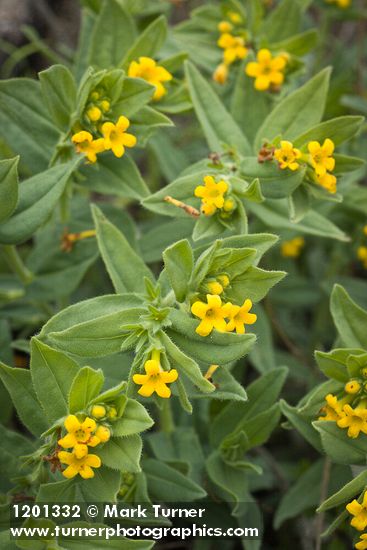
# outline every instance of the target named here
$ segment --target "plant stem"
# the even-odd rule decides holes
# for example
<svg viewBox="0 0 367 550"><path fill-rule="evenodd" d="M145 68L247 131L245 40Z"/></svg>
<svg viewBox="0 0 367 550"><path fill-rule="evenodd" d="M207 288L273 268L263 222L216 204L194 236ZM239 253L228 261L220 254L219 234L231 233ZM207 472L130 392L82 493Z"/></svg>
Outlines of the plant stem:
<svg viewBox="0 0 367 550"><path fill-rule="evenodd" d="M161 409L159 409L159 422L161 431L168 434L172 433L174 430L174 423L171 405L169 399L165 399Z"/></svg>
<svg viewBox="0 0 367 550"><path fill-rule="evenodd" d="M1 245L0 249L4 256L8 264L12 271L16 274L23 284L27 285L33 280L34 276L32 272L25 266L14 245Z"/></svg>

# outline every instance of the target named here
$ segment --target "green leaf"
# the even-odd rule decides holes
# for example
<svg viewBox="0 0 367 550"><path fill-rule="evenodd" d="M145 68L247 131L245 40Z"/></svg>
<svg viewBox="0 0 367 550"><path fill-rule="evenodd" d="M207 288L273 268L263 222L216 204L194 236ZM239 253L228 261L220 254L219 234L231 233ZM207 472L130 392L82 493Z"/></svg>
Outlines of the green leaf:
<svg viewBox="0 0 367 550"><path fill-rule="evenodd" d="M324 69L301 87L283 99L272 111L266 119L258 131L255 141L255 147L257 151L260 148L264 140L273 140L277 135L282 135L283 139L292 140L302 131L311 127L320 122L323 115L328 90L330 74L330 69Z"/></svg>
<svg viewBox="0 0 367 550"><path fill-rule="evenodd" d="M67 67L63 65L54 65L39 73L39 79L44 100L51 116L57 127L64 131L68 130L71 115L74 111L76 106L76 93L77 93L75 81L73 76Z"/></svg>
<svg viewBox="0 0 367 550"><path fill-rule="evenodd" d="M22 368L12 368L7 366L0 362L0 378L11 396L13 403L22 422L31 433L38 436L42 433L49 427L43 411L38 400L32 384L31 375L30 371Z"/></svg>
<svg viewBox="0 0 367 550"><path fill-rule="evenodd" d="M327 218L313 210L308 212L301 221L295 224L288 220L288 210L286 202L269 200L266 203L258 204L252 202L247 204L248 209L252 211L260 220L268 226L279 229L290 229L299 233L308 234L330 238L342 241L350 241L349 237L333 223Z"/></svg>
<svg viewBox="0 0 367 550"><path fill-rule="evenodd" d="M123 413L122 417L113 423L112 428L112 432L115 437L119 437L131 435L144 431L150 428L154 423L144 406L138 402L132 399L128 399Z"/></svg>
<svg viewBox="0 0 367 550"><path fill-rule="evenodd" d="M344 384L349 381L350 376L349 375L346 366L347 357L351 354L351 350L335 349L328 353L319 351L315 351L315 358L320 369L327 377L334 379Z"/></svg>
<svg viewBox="0 0 367 550"><path fill-rule="evenodd" d="M273 42L271 45L272 50L277 51L284 51L295 56L303 56L306 54L317 45L319 37L317 29L310 29L285 39L278 42Z"/></svg>
<svg viewBox="0 0 367 550"><path fill-rule="evenodd" d="M256 345L250 353L250 361L261 375L276 368L276 362L275 358L271 324L263 308L260 304L257 304L255 310L257 315L256 328L256 332L258 339L258 345Z"/></svg>
<svg viewBox="0 0 367 550"><path fill-rule="evenodd" d="M17 171L19 156L12 159L1 160L0 163L0 223L4 222L9 218L16 208L18 201L18 169Z"/></svg>
<svg viewBox="0 0 367 550"><path fill-rule="evenodd" d="M255 303L263 299L272 287L283 279L286 273L281 271L268 271L255 267L251 266L241 274L231 279L230 287L226 290L226 294L230 301L234 301L235 303L242 304L244 300L248 298Z"/></svg>
<svg viewBox="0 0 367 550"><path fill-rule="evenodd" d="M187 239L177 242L166 249L163 253L163 259L168 277L171 285L175 293L176 298L179 302L183 302L187 296L188 287L192 274L194 261L192 249Z"/></svg>
<svg viewBox="0 0 367 550"><path fill-rule="evenodd" d="M367 334L366 330L367 322L367 312L358 306L350 297L341 285L335 285L331 297L331 302L330 306L332 316L340 337L346 346L367 349Z"/></svg>
<svg viewBox="0 0 367 550"><path fill-rule="evenodd" d="M97 397L101 390L104 382L104 376L101 370L97 371L87 366L82 368L81 368L75 377L71 385L69 393L69 413L74 414L81 411L85 411L92 400Z"/></svg>
<svg viewBox="0 0 367 550"><path fill-rule="evenodd" d="M193 391L189 391L189 395L190 399L200 399L205 398L222 400L239 401L243 402L247 400L247 395L245 390L242 385L238 382L229 370L225 367L220 367L211 375L211 380L215 386L215 391L209 394L204 394Z"/></svg>
<svg viewBox="0 0 367 550"><path fill-rule="evenodd" d="M278 402L276 403L266 410L254 416L247 420L242 420L236 427L234 431L228 436L229 438L235 433L242 431L246 434L247 438L246 450L262 445L266 442L277 425L278 425L281 414Z"/></svg>
<svg viewBox="0 0 367 550"><path fill-rule="evenodd" d="M121 3L116 0L104 0L103 4L95 25L90 39L89 64L98 66L100 68L108 68L120 66L121 61L135 39L136 34L134 22L130 14L124 8Z"/></svg>
<svg viewBox="0 0 367 550"><path fill-rule="evenodd" d="M96 447L93 451L101 458L102 464L116 470L137 473L141 471L140 464L140 460L142 449L142 439L137 435L131 435L126 437L113 437L101 447Z"/></svg>
<svg viewBox="0 0 367 550"><path fill-rule="evenodd" d="M316 430L313 428L312 421L315 417L315 415L311 416L304 413L296 408L289 405L283 400L280 400L280 405L282 412L293 426L297 429L304 438L317 450L321 453L322 447L320 437ZM323 399L326 394L324 392Z"/></svg>
<svg viewBox="0 0 367 550"><path fill-rule="evenodd" d="M133 60L137 60L140 56L153 57L157 54L165 42L167 34L167 22L165 16L163 15L153 20L144 30L139 36L127 53L122 63L124 65Z"/></svg>
<svg viewBox="0 0 367 550"><path fill-rule="evenodd" d="M218 152L223 150L223 144L226 144L236 149L244 155L249 155L251 150L249 142L235 122L211 87L194 66L190 63L186 62L185 70L191 97L198 118L201 125L209 146L212 151Z"/></svg>
<svg viewBox="0 0 367 550"><path fill-rule="evenodd" d="M312 424L320 434L323 448L326 453L335 463L342 464L365 464L367 449L367 438L363 433L357 438L354 439L347 436L347 430L339 428L335 422L329 421L316 421Z"/></svg>
<svg viewBox="0 0 367 550"><path fill-rule="evenodd" d="M143 470L147 478L148 489L150 497L160 502L191 502L206 496L206 491L189 478L167 464L163 462L153 459L145 459L143 462Z"/></svg>
<svg viewBox="0 0 367 550"><path fill-rule="evenodd" d="M215 391L215 387L209 380L205 379L197 363L192 358L188 356L178 347L172 341L165 333L162 333L161 337L167 353L175 362L179 372L182 371L202 392L207 393Z"/></svg>
<svg viewBox="0 0 367 550"><path fill-rule="evenodd" d="M259 34L264 37L270 44L275 41L283 40L293 35L298 31L300 26L302 13L298 2L294 0L282 0L270 13L259 30Z"/></svg>
<svg viewBox="0 0 367 550"><path fill-rule="evenodd" d="M51 424L68 414L68 394L73 381L79 370L79 366L69 357L65 354L53 349L34 337L31 341L31 372L33 384L39 401L44 409Z"/></svg>
<svg viewBox="0 0 367 550"><path fill-rule="evenodd" d="M47 109L42 98L40 83L34 80L26 78L16 78L8 80L1 80L0 85L0 134L13 151L21 156L22 163L26 164L31 174L46 170L55 145L59 138L59 133L50 121Z"/></svg>
<svg viewBox="0 0 367 550"><path fill-rule="evenodd" d="M280 199L291 195L298 187L302 182L304 178L306 169L305 167L299 169L293 172L290 170L281 170L276 162L271 162L259 163L256 157L245 157L241 162L240 170L242 175L251 181L254 177L259 178L263 195L267 198L274 199Z"/></svg>
<svg viewBox="0 0 367 550"><path fill-rule="evenodd" d="M115 289L117 293L130 292L144 292L145 288L144 277L153 280L153 275L142 259L138 255L131 247L126 238L103 214L96 205L92 205L92 211L97 233L97 240L102 257Z"/></svg>
<svg viewBox="0 0 367 550"><path fill-rule="evenodd" d="M348 483L342 487L339 491L328 498L321 504L317 510L318 513L321 513L332 508L338 507L346 502L350 501L362 492L365 488L367 484L367 470L363 471Z"/></svg>
<svg viewBox="0 0 367 550"><path fill-rule="evenodd" d="M172 310L170 317L173 325L166 332L176 345L185 353L207 364L213 364L213 357L218 364L223 365L240 358L248 353L253 346L256 340L256 334L248 334L240 335L233 333L221 333L214 330L209 336L205 337L198 335L195 331L198 325L199 321L191 318L186 314L177 310Z"/></svg>
<svg viewBox="0 0 367 550"><path fill-rule="evenodd" d="M359 158L345 155L335 154L334 156L335 160L335 164L334 173L336 175L352 172L361 168L365 166L366 162L364 159Z"/></svg>
<svg viewBox="0 0 367 550"><path fill-rule="evenodd" d="M149 195L149 190L140 173L134 161L126 154L122 158L118 158L112 155L103 155L99 157L98 162L93 165L89 165L82 167L81 172L86 178L80 183L86 188L103 194L117 196L127 199L140 200Z"/></svg>
<svg viewBox="0 0 367 550"><path fill-rule="evenodd" d="M294 147L301 147L305 145L310 141L314 140L322 142L327 138L331 139L335 144L337 146L354 136L360 129L364 121L364 117L358 116L341 116L316 125L300 135L297 135L294 140Z"/></svg>
<svg viewBox="0 0 367 550"><path fill-rule="evenodd" d="M61 196L70 177L80 161L80 157L79 159L55 166L29 179L22 182L19 187L19 201L14 213L11 218L0 227L0 242L7 244L17 244L23 242L33 235L38 228L48 220Z"/></svg>

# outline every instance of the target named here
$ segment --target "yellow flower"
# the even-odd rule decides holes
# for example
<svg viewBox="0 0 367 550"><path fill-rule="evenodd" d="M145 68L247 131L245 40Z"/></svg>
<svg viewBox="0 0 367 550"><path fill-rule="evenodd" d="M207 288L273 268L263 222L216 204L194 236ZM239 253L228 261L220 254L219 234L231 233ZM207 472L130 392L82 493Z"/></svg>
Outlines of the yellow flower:
<svg viewBox="0 0 367 550"><path fill-rule="evenodd" d="M283 257L296 258L300 255L301 251L304 246L305 242L303 237L294 237L296 238L286 241L284 241L281 245L281 253Z"/></svg>
<svg viewBox="0 0 367 550"><path fill-rule="evenodd" d="M65 451L60 451L58 454L58 458L62 464L67 464L68 466L62 473L64 477L70 479L74 477L79 474L83 479L89 479L94 477L94 472L91 468L99 468L101 465L101 459L97 455L91 454L87 454L79 458L76 456L75 452L70 453Z"/></svg>
<svg viewBox="0 0 367 550"><path fill-rule="evenodd" d="M131 61L128 71L128 76L131 77L141 78L152 84L156 88L153 98L156 102L159 100L165 95L167 91L161 82L171 81L173 77L172 74L163 67L157 65L156 61L148 57L140 57L139 62L135 61Z"/></svg>
<svg viewBox="0 0 367 550"><path fill-rule="evenodd" d="M209 335L214 328L221 332L226 332L226 324L225 319L228 315L229 310L232 304L223 305L220 297L216 295L207 294L207 304L201 301L197 301L192 305L191 310L192 313L201 320L201 321L196 330L199 335L204 337Z"/></svg>
<svg viewBox="0 0 367 550"><path fill-rule="evenodd" d="M321 176L317 176L317 174L315 174L316 181L319 185L323 187L328 191L333 194L336 193L337 187L336 188L337 181L336 177L334 175L330 174L328 172Z"/></svg>
<svg viewBox="0 0 367 550"><path fill-rule="evenodd" d="M302 157L302 152L298 149L293 147L293 144L289 141L282 140L280 143L280 148L274 150L274 156L279 163L280 168L284 169L288 168L293 171L297 170L301 165L296 161Z"/></svg>
<svg viewBox="0 0 367 550"><path fill-rule="evenodd" d="M112 149L115 156L119 158L122 157L125 151L125 147L134 147L137 141L135 136L126 132L126 131L130 125L130 121L124 116L120 116L116 124L109 122L105 122L102 126L102 133L104 137L104 145L106 150Z"/></svg>
<svg viewBox="0 0 367 550"><path fill-rule="evenodd" d="M228 184L224 180L220 180L217 184L213 176L206 176L202 179L204 179L205 186L200 185L196 187L194 192L195 196L202 199L202 211L205 215L209 216L215 213L217 209L223 208L224 202L224 195L228 189Z"/></svg>
<svg viewBox="0 0 367 550"><path fill-rule="evenodd" d="M106 416L106 409L104 406L100 405L95 405L92 407L91 414L94 418L100 419Z"/></svg>
<svg viewBox="0 0 367 550"><path fill-rule="evenodd" d="M218 25L217 27L220 33L230 33L233 28L233 26L230 22L226 21L221 21Z"/></svg>
<svg viewBox="0 0 367 550"><path fill-rule="evenodd" d="M88 417L81 423L75 415L70 415L64 420L64 425L68 433L57 442L62 448L70 448L74 447L78 444L82 444L94 447L100 443L100 439L94 435L93 435L96 429L96 421Z"/></svg>
<svg viewBox="0 0 367 550"><path fill-rule="evenodd" d="M215 295L219 295L223 293L223 286L217 281L208 281L206 285L208 290L210 294Z"/></svg>
<svg viewBox="0 0 367 550"><path fill-rule="evenodd" d="M317 141L312 141L308 143L308 150L310 154L310 162L315 170L317 176L321 177L326 175L327 171L332 171L335 166L335 160L332 156L335 148L333 141L327 138L322 145Z"/></svg>
<svg viewBox="0 0 367 550"><path fill-rule="evenodd" d="M248 55L248 50L245 46L245 40L241 37L236 37L228 33L223 33L220 37L217 43L224 51L223 56L225 64L229 65L238 59L243 59Z"/></svg>
<svg viewBox="0 0 367 550"><path fill-rule="evenodd" d="M90 121L95 122L101 119L102 115L102 111L96 106L91 106L87 111L87 113L86 113Z"/></svg>
<svg viewBox="0 0 367 550"><path fill-rule="evenodd" d="M240 24L243 20L241 15L237 12L233 11L229 11L227 14L227 15L231 21L235 24Z"/></svg>
<svg viewBox="0 0 367 550"><path fill-rule="evenodd" d="M339 7L343 9L344 9L350 6L351 4L351 0L325 0L329 3L334 3Z"/></svg>
<svg viewBox="0 0 367 550"><path fill-rule="evenodd" d="M246 299L242 306L235 305L231 304L226 304L228 307L228 316L229 320L226 329L228 332L236 330L237 334L245 334L245 325L251 325L255 323L257 319L257 315L249 312L252 307L252 302L250 299Z"/></svg>
<svg viewBox="0 0 367 550"><path fill-rule="evenodd" d="M361 388L361 384L356 380L352 380L345 384L345 385L344 389L346 393L353 395L357 394L359 392Z"/></svg>
<svg viewBox="0 0 367 550"><path fill-rule="evenodd" d="M109 101L107 100L102 100L100 103L101 108L105 114L107 112L110 110L110 106L111 106Z"/></svg>
<svg viewBox="0 0 367 550"><path fill-rule="evenodd" d="M95 433L96 437L98 438L101 443L104 443L110 440L111 433L108 427L101 425L99 425Z"/></svg>
<svg viewBox="0 0 367 550"><path fill-rule="evenodd" d="M228 78L228 68L226 64L222 63L218 65L213 74L213 80L219 84L225 84Z"/></svg>
<svg viewBox="0 0 367 550"><path fill-rule="evenodd" d="M169 371L164 371L160 365L159 356L159 352L153 353L151 360L146 361L144 366L146 374L135 374L133 377L133 381L137 384L142 386L138 391L139 394L145 397L150 397L155 391L160 398L169 398L171 395L171 391L167 384L175 382L178 377L178 372L174 368Z"/></svg>
<svg viewBox="0 0 367 550"><path fill-rule="evenodd" d="M367 550L367 533L365 533L360 536L360 541L359 541L355 544L355 548L358 550Z"/></svg>
<svg viewBox="0 0 367 550"><path fill-rule="evenodd" d="M260 49L257 55L257 62L251 62L247 64L245 71L248 76L256 78L254 85L256 90L263 91L268 90L272 85L279 86L284 82L284 70L287 62L284 55L280 55L273 57L271 53L268 49Z"/></svg>
<svg viewBox="0 0 367 550"><path fill-rule="evenodd" d="M355 498L353 501L346 505L346 509L350 514L354 516L350 523L353 527L359 531L364 530L367 526L367 492L365 492L361 505Z"/></svg>
<svg viewBox="0 0 367 550"><path fill-rule="evenodd" d="M354 409L348 404L343 406L343 410L344 416L336 421L339 428L348 428L347 436L351 438L357 438L361 432L367 435L367 409L358 408Z"/></svg>
<svg viewBox="0 0 367 550"><path fill-rule="evenodd" d="M229 275L223 274L217 276L217 280L219 281L223 288L227 288L228 287L230 283L230 280L228 276Z"/></svg>
<svg viewBox="0 0 367 550"><path fill-rule="evenodd" d="M87 158L90 163L95 163L97 159L97 154L103 152L105 149L104 139L101 138L94 140L92 134L86 131L80 131L72 136L72 142L76 145L76 152L85 154Z"/></svg>
<svg viewBox="0 0 367 550"><path fill-rule="evenodd" d="M107 415L109 419L113 420L116 419L117 415L117 411L115 407L111 407L109 411L108 410L108 415Z"/></svg>

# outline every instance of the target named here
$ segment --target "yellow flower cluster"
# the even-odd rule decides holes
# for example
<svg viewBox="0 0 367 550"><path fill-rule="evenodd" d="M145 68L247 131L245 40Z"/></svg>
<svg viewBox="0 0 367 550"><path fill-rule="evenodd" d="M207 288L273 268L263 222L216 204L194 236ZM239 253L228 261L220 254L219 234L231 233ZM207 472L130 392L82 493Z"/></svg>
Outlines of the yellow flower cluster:
<svg viewBox="0 0 367 550"><path fill-rule="evenodd" d="M358 258L361 262L364 268L367 269L367 246L362 245L358 247L357 252L357 256ZM367 235L367 225L365 225L363 229L363 232L366 237Z"/></svg>
<svg viewBox="0 0 367 550"><path fill-rule="evenodd" d="M337 6L338 7L344 9L350 6L351 4L351 0L326 0L327 3L332 4L336 4Z"/></svg>
<svg viewBox="0 0 367 550"><path fill-rule="evenodd" d="M292 142L284 140L280 141L280 147L274 150L274 157L278 162L281 169L289 169L293 171L298 170L301 166L300 161L307 162L313 169L315 182L326 189L331 193L335 193L337 180L335 176L330 173L335 167L335 158L332 156L334 152L335 146L332 140L327 137L322 145L317 141L312 141L307 144L308 153L304 154L298 149L293 146Z"/></svg>
<svg viewBox="0 0 367 550"><path fill-rule="evenodd" d="M348 428L347 435L351 438L357 438L360 434L360 432L367 435L367 409L364 402L360 401L358 405L354 408L348 403L351 401L351 397L360 391L361 387L358 381L351 381L346 384L345 391L350 394L339 401L336 396L329 394L325 397L326 405L322 409L323 416L319 417L319 420L335 421L338 427L344 429Z"/></svg>
<svg viewBox="0 0 367 550"><path fill-rule="evenodd" d="M246 66L245 71L247 75L255 79L254 86L257 91L265 91L269 89L275 91L283 84L285 76L284 74L288 59L288 55L284 53L274 56L272 54L268 49L264 48L258 51L257 56L257 62L249 62Z"/></svg>
<svg viewBox="0 0 367 550"><path fill-rule="evenodd" d="M233 34L235 25L239 25L242 23L242 19L241 15L235 12L228 12L227 16L231 21L221 21L218 25L218 29L221 34L216 44L223 50L223 62L218 65L213 74L213 80L220 84L223 84L227 81L229 72L229 66L235 62L235 61L244 59L248 53L248 49L245 44L244 31L241 31L243 36Z"/></svg>
<svg viewBox="0 0 367 550"><path fill-rule="evenodd" d="M304 238L302 237L296 237L290 240L286 241L284 241L281 245L281 253L283 257L295 258L299 257L301 251L305 244Z"/></svg>
<svg viewBox="0 0 367 550"><path fill-rule="evenodd" d="M230 302L224 303L219 295L207 294L207 303L200 300L193 303L191 307L191 312L201 320L196 329L197 334L204 337L208 336L214 328L220 332L230 332L235 331L239 334L245 334L245 325L251 325L255 323L257 318L256 314L250 313L252 307L252 303L250 299L246 299L241 306L235 305Z"/></svg>
<svg viewBox="0 0 367 550"><path fill-rule="evenodd" d="M162 83L172 80L173 76L168 70L163 67L158 65L154 59L147 57L139 57L139 61L132 61L129 66L128 71L128 77L140 78L155 86L155 91L153 97L153 101L158 101L168 92Z"/></svg>
<svg viewBox="0 0 367 550"><path fill-rule="evenodd" d="M196 197L201 198L202 202L201 207L201 212L207 216L212 216L217 210L221 210L225 213L230 214L236 207L235 201L232 197L228 195L229 186L228 183L223 180L216 182L213 176L207 176L203 177L204 185L200 185L196 187L194 193Z"/></svg>
<svg viewBox="0 0 367 550"><path fill-rule="evenodd" d="M101 120L104 115L109 112L111 105L109 99L105 94L104 89L95 89L89 96L85 112L86 116L90 122L95 123Z"/></svg>
<svg viewBox="0 0 367 550"><path fill-rule="evenodd" d="M72 452L58 451L58 457L60 462L69 466L62 472L65 477L70 479L79 474L82 478L87 479L94 477L94 473L92 468L99 468L101 465L101 460L96 454L89 454L89 447L95 447L99 444L107 442L110 438L110 430L106 426L100 425L98 427L94 419L87 417L81 422L75 415L69 415L65 420L64 425L68 433L62 438L58 440L58 445L64 449L72 449Z"/></svg>
<svg viewBox="0 0 367 550"><path fill-rule="evenodd" d="M116 124L108 121L102 124L100 130L102 137L96 138L88 131L83 130L76 133L72 136L72 141L75 145L77 153L84 153L90 163L95 163L97 159L97 154L111 149L115 156L121 158L125 152L125 147L134 147L137 141L135 136L126 132L130 124L129 119L124 116L120 116Z"/></svg>
<svg viewBox="0 0 367 550"><path fill-rule="evenodd" d="M163 370L160 361L160 351L154 350L149 360L144 363L145 374L137 374L133 375L133 382L142 386L137 392L144 397L150 397L155 392L160 398L169 398L171 395L171 391L167 384L175 382L178 377L178 372L174 369L167 371Z"/></svg>

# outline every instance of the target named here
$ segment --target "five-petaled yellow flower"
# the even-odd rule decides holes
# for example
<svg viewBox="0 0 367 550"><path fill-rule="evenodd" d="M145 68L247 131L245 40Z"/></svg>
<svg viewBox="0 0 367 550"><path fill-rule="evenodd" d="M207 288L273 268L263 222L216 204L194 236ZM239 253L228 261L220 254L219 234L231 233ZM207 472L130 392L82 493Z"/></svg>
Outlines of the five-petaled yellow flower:
<svg viewBox="0 0 367 550"><path fill-rule="evenodd" d="M281 169L285 169L288 168L293 171L297 170L300 166L298 160L303 156L300 150L294 147L290 141L282 140L280 143L280 148L274 150L274 156L276 160L277 160Z"/></svg>
<svg viewBox="0 0 367 550"><path fill-rule="evenodd" d="M310 154L310 162L315 170L317 176L320 177L325 176L326 173L333 170L335 166L335 160L332 156L335 148L333 141L328 138L326 138L322 146L318 141L312 141L308 143L308 150Z"/></svg>
<svg viewBox="0 0 367 550"><path fill-rule="evenodd" d="M283 257L296 258L300 255L301 251L304 246L305 242L303 237L296 237L292 239L291 240L285 241L281 244L281 253Z"/></svg>
<svg viewBox="0 0 367 550"><path fill-rule="evenodd" d="M343 413L342 417L337 420L337 425L341 428L348 428L347 436L351 438L357 438L361 432L367 435L367 409L358 408L354 409L347 403L343 408Z"/></svg>
<svg viewBox="0 0 367 550"><path fill-rule="evenodd" d="M153 353L151 360L146 361L144 366L146 374L134 374L133 379L134 383L142 386L137 392L144 397L150 397L155 391L160 398L169 398L171 395L171 391L167 384L175 382L178 377L178 372L174 368L169 371L164 371L161 366L159 359L159 352Z"/></svg>
<svg viewBox="0 0 367 550"><path fill-rule="evenodd" d="M90 163L95 163L97 159L97 154L103 152L105 148L104 138L94 139L91 133L87 131L80 131L72 136L72 142L75 144L77 153L84 153Z"/></svg>
<svg viewBox="0 0 367 550"><path fill-rule="evenodd" d="M359 503L355 498L353 501L346 505L346 509L350 514L354 516L350 522L352 526L356 529L360 531L364 530L367 526L367 490L363 497L362 503Z"/></svg>
<svg viewBox="0 0 367 550"><path fill-rule="evenodd" d="M367 533L363 533L365 534L361 534L360 539L355 545L355 548L358 550L367 550Z"/></svg>
<svg viewBox="0 0 367 550"><path fill-rule="evenodd" d="M168 70L163 67L158 65L154 59L147 57L140 57L139 62L135 61L131 61L128 71L128 76L131 77L141 78L155 86L155 92L152 98L156 101L160 100L167 92L166 88L163 86L162 82L167 82L172 80L173 76Z"/></svg>
<svg viewBox="0 0 367 550"><path fill-rule="evenodd" d="M137 141L135 136L126 132L126 131L130 125L130 121L124 116L120 116L116 124L109 122L105 122L102 126L102 133L104 137L104 146L106 150L112 150L115 156L119 158L122 157L125 151L125 147L134 147Z"/></svg>
<svg viewBox="0 0 367 550"><path fill-rule="evenodd" d="M325 398L326 404L323 408L322 406L321 412L324 414L317 419L319 420L332 421L336 421L341 418L344 414L342 409L344 404L343 400L338 401L337 397L331 394L327 394Z"/></svg>
<svg viewBox="0 0 367 550"><path fill-rule="evenodd" d="M195 196L202 199L202 206L201 210L205 215L209 216L215 213L217 209L221 209L224 204L224 195L228 189L228 184L224 180L220 180L217 184L213 176L205 176L204 179L205 186L201 185L197 186L194 192Z"/></svg>
<svg viewBox="0 0 367 550"><path fill-rule="evenodd" d="M200 301L195 301L191 307L191 313L202 320L196 329L196 331L199 335L204 337L209 335L214 328L221 332L226 332L226 323L225 319L228 315L229 312L233 305L229 303L223 306L221 298L217 295L213 295L207 294L207 303Z"/></svg>
<svg viewBox="0 0 367 550"><path fill-rule="evenodd" d="M229 65L238 59L244 59L248 53L248 49L246 48L244 39L242 37L234 36L229 33L225 33L220 36L218 42L218 46L224 50L223 57L225 64Z"/></svg>
<svg viewBox="0 0 367 550"><path fill-rule="evenodd" d="M64 420L64 425L68 433L62 438L58 440L58 444L65 449L74 447L79 444L83 444L85 446L89 446L94 447L100 443L100 439L94 434L97 428L96 421L88 417L84 421L80 422L75 415L70 415Z"/></svg>
<svg viewBox="0 0 367 550"><path fill-rule="evenodd" d="M280 55L273 57L271 53L268 49L260 49L257 55L257 62L249 62L246 66L245 71L248 76L255 78L254 88L260 91L268 90L271 86L280 86L284 80L284 71L286 64L286 58L284 55Z"/></svg>
<svg viewBox="0 0 367 550"><path fill-rule="evenodd" d="M227 303L226 305L229 310L227 315L229 320L226 329L228 332L235 331L239 334L245 334L245 325L251 325L255 323L257 319L257 315L249 312L252 307L252 302L250 299L246 299L242 306L230 304L230 308Z"/></svg>
<svg viewBox="0 0 367 550"><path fill-rule="evenodd" d="M85 454L79 458L76 454L75 451L71 453L65 451L61 451L58 453L58 457L61 463L69 466L62 472L63 476L69 479L74 477L79 474L82 478L89 479L94 477L94 472L92 468L99 468L101 465L101 459L97 455L91 454Z"/></svg>

